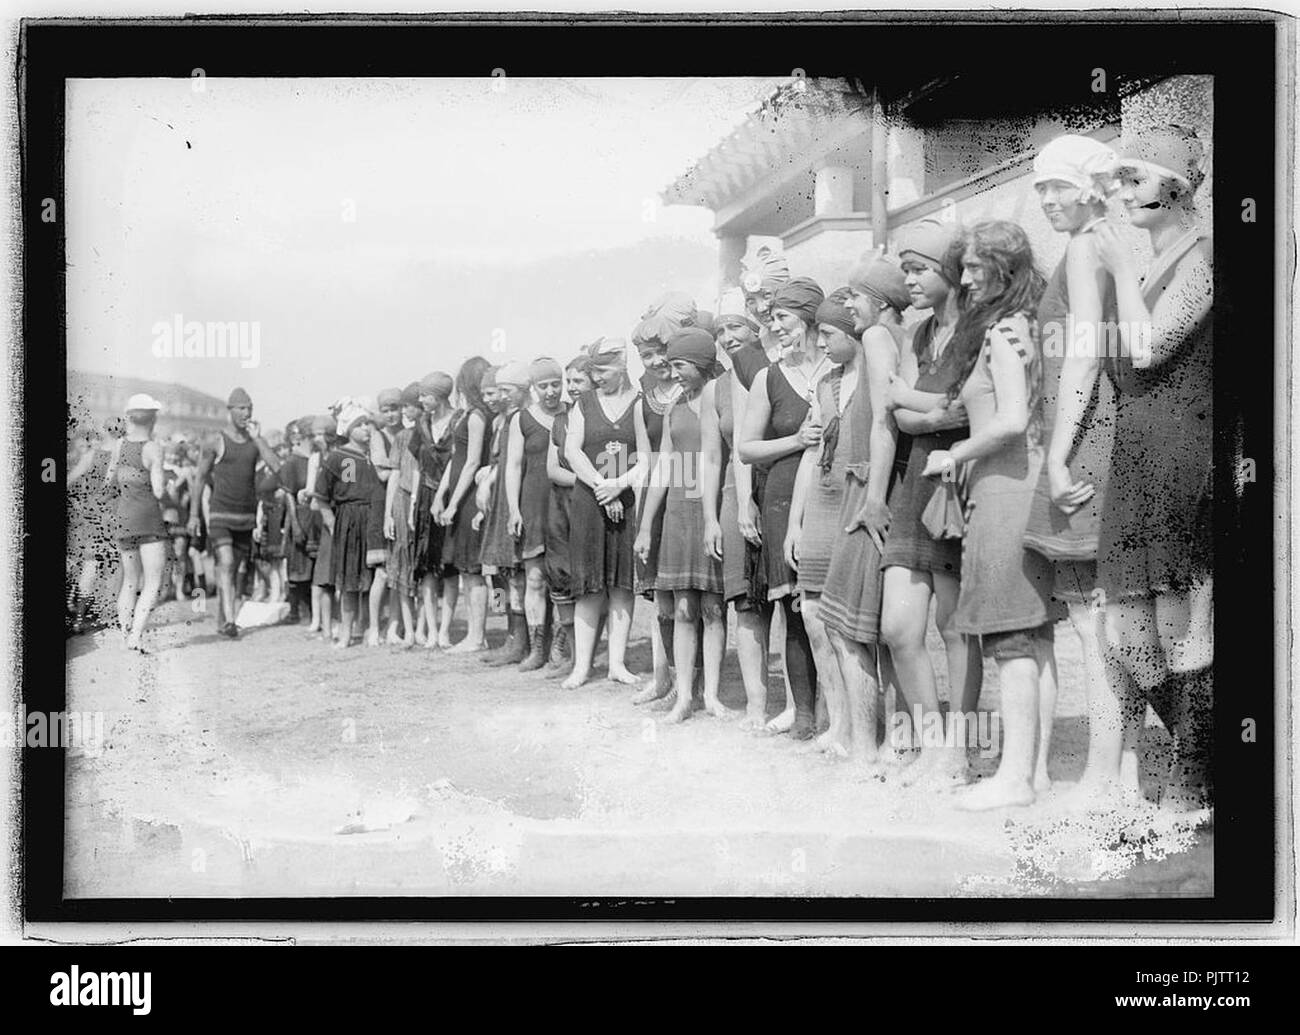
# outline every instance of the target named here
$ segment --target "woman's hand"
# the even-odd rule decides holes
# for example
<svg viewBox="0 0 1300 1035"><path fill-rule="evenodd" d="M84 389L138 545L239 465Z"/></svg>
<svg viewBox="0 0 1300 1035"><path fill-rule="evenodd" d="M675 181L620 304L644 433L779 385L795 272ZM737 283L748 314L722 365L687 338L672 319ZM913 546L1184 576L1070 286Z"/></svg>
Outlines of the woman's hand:
<svg viewBox="0 0 1300 1035"><path fill-rule="evenodd" d="M1066 465L1048 461L1049 492L1053 503L1065 514L1072 514L1094 496L1096 490L1092 484L1079 480L1074 480Z"/></svg>
<svg viewBox="0 0 1300 1035"><path fill-rule="evenodd" d="M330 511L322 511L321 514L323 525L330 535L334 535L335 525L335 515Z"/></svg>
<svg viewBox="0 0 1300 1035"><path fill-rule="evenodd" d="M761 528L761 516L757 506L751 498L739 500L739 526L742 536L750 543L755 546L761 546L762 541Z"/></svg>
<svg viewBox="0 0 1300 1035"><path fill-rule="evenodd" d="M312 494L308 489L304 488L297 491L296 502L301 506L307 506L311 504Z"/></svg>
<svg viewBox="0 0 1300 1035"><path fill-rule="evenodd" d="M1098 258L1102 265L1113 275L1132 271L1134 264L1132 249L1121 236L1116 226L1108 221L1102 221L1092 231Z"/></svg>
<svg viewBox="0 0 1300 1035"><path fill-rule="evenodd" d="M821 444L822 430L821 425L813 421L810 415L803 423L796 434L796 438L801 448L806 449Z"/></svg>
<svg viewBox="0 0 1300 1035"><path fill-rule="evenodd" d="M786 563L793 570L797 572L798 568L798 542L802 532L801 527L794 524L790 524L783 545L783 552Z"/></svg>
<svg viewBox="0 0 1300 1035"><path fill-rule="evenodd" d="M478 510L472 520L471 526L472 530L476 532L481 530L485 515L482 510Z"/></svg>
<svg viewBox="0 0 1300 1035"><path fill-rule="evenodd" d="M963 402L958 398L943 401L935 410L930 411L931 415L931 425L933 430L946 430L963 427L969 425L969 417Z"/></svg>
<svg viewBox="0 0 1300 1035"><path fill-rule="evenodd" d="M704 534L704 543L709 556L716 560L721 561L723 557L723 536L721 527L718 521L706 519Z"/></svg>
<svg viewBox="0 0 1300 1035"><path fill-rule="evenodd" d="M260 526L253 528L252 535L252 540L256 543L262 543L264 538L263 530Z"/></svg>
<svg viewBox="0 0 1300 1035"><path fill-rule="evenodd" d="M957 464L949 450L934 450L929 452L925 466L921 473L922 477L940 477L946 480L955 477Z"/></svg>
<svg viewBox="0 0 1300 1035"><path fill-rule="evenodd" d="M521 513L517 510L512 509L508 519L507 530L510 536L516 538L522 536L523 532L523 522Z"/></svg>
<svg viewBox="0 0 1300 1035"><path fill-rule="evenodd" d="M187 532L191 538L197 538L200 532L200 517L196 515L189 518L187 522Z"/></svg>
<svg viewBox="0 0 1300 1035"><path fill-rule="evenodd" d="M643 527L638 533L634 542L634 553L643 563L647 563L649 558L651 547L651 537L649 527Z"/></svg>
<svg viewBox="0 0 1300 1035"><path fill-rule="evenodd" d="M453 522L455 518L457 509L456 505L448 505L446 508L436 513L435 519L442 527L449 527Z"/></svg>
<svg viewBox="0 0 1300 1035"><path fill-rule="evenodd" d="M622 491L613 480L599 476L593 486L593 491L597 501L602 505L608 505L619 497Z"/></svg>
<svg viewBox="0 0 1300 1035"><path fill-rule="evenodd" d="M623 503L617 498L607 504L603 508L610 521L617 523L622 521L625 513Z"/></svg>
<svg viewBox="0 0 1300 1035"><path fill-rule="evenodd" d="M883 552L885 540L891 520L891 515L885 503L868 499L844 531L850 534L860 527L867 531L878 552Z"/></svg>
<svg viewBox="0 0 1300 1035"><path fill-rule="evenodd" d="M387 540L395 540L395 533L396 523L394 518L391 513L386 513L384 521L384 535Z"/></svg>

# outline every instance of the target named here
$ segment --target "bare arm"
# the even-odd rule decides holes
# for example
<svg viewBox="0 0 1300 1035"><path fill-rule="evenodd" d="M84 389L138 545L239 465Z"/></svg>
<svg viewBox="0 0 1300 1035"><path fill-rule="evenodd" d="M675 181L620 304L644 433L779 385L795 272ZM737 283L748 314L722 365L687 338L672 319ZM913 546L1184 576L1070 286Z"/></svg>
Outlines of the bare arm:
<svg viewBox="0 0 1300 1035"><path fill-rule="evenodd" d="M701 404L701 446L699 479L705 528L704 532L706 548L715 559L722 560L722 535L718 519L718 508L722 479L722 437L716 409L716 381L709 381L703 390Z"/></svg>
<svg viewBox="0 0 1300 1035"><path fill-rule="evenodd" d="M165 485L161 450L154 441L145 442L142 452L142 459L149 472L152 492L156 499L160 499L164 496Z"/></svg>
<svg viewBox="0 0 1300 1035"><path fill-rule="evenodd" d="M959 464L995 453L1007 443L1024 434L1028 424L1028 405L1024 363L1020 354L997 328L990 335L990 370L994 384L996 407L995 415L979 433L955 444L950 451L953 461Z"/></svg>
<svg viewBox="0 0 1300 1035"><path fill-rule="evenodd" d="M749 464L770 462L803 450L809 443L798 433L773 439L764 439L771 412L767 383L772 367L759 372L752 385L743 425L739 426L737 446L742 460Z"/></svg>
<svg viewBox="0 0 1300 1035"><path fill-rule="evenodd" d="M521 493L524 452L524 436L520 410L512 416L507 435L505 469L505 486L509 516L509 530L516 535L522 534Z"/></svg>
<svg viewBox="0 0 1300 1035"><path fill-rule="evenodd" d="M466 460L449 502L445 510L454 515L472 486L481 463L482 446L486 429L486 422L481 414L475 411L468 418L468 443Z"/></svg>
<svg viewBox="0 0 1300 1035"><path fill-rule="evenodd" d="M883 551L890 520L886 497L897 445L897 428L894 421L898 411L891 415L883 401L891 376L895 373L899 357L889 333L879 328L871 328L864 336L863 366L858 390L869 392L872 414L868 443L869 461L866 497L862 507L847 530L865 527L878 551Z"/></svg>
<svg viewBox="0 0 1300 1035"><path fill-rule="evenodd" d="M1058 507L1067 513L1072 512L1094 494L1095 487L1073 480L1068 469L1069 457L1084 414L1096 386L1100 365L1097 348L1072 348L1067 341L1059 380L1056 412L1046 458L1051 496ZM1092 235L1084 234L1071 239L1067 251L1067 284L1070 301L1070 317L1074 333L1095 345L1099 340L1103 293L1109 274L1099 261Z"/></svg>
<svg viewBox="0 0 1300 1035"><path fill-rule="evenodd" d="M661 436L658 459L648 483L642 490L645 494L645 503L635 546L645 560L650 546L650 532L655 518L667 494L667 481L670 474L671 456L673 448L669 420L665 417Z"/></svg>
<svg viewBox="0 0 1300 1035"><path fill-rule="evenodd" d="M560 465L560 450L553 440L548 443L547 464L547 472L549 480L555 485L563 487L571 487L576 481L576 476L570 471Z"/></svg>

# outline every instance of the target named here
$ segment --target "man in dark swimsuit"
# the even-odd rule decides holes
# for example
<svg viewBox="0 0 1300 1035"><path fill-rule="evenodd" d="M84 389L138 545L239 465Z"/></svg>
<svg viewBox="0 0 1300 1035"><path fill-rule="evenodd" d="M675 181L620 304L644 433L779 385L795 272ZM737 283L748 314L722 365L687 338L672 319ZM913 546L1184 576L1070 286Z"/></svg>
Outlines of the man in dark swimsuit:
<svg viewBox="0 0 1300 1035"><path fill-rule="evenodd" d="M259 456L271 472L279 471L280 460L261 437L258 423L252 419L252 400L244 389L235 387L228 399L229 425L219 435L214 449L205 445L202 451L190 500L189 532L198 535L200 509L204 488L210 477L212 486L208 533L216 561L218 590L217 633L233 639L238 635L235 619L238 603L236 596L235 580L240 558L247 562L251 558L252 534L256 518L255 470Z"/></svg>

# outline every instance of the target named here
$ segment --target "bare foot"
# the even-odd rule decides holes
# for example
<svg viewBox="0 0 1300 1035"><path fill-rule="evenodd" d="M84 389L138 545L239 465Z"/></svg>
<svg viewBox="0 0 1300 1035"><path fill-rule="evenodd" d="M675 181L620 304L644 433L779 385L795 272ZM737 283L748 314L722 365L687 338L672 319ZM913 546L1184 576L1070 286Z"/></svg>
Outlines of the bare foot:
<svg viewBox="0 0 1300 1035"><path fill-rule="evenodd" d="M335 639L331 644L332 649L347 649L352 645L351 640Z"/></svg>
<svg viewBox="0 0 1300 1035"><path fill-rule="evenodd" d="M675 690L670 690L670 692L652 702L649 710L659 712L665 712L675 708L677 700L677 695Z"/></svg>
<svg viewBox="0 0 1300 1035"><path fill-rule="evenodd" d="M589 676L589 672L583 672L576 669L561 685L561 689L570 690L578 689L587 683Z"/></svg>
<svg viewBox="0 0 1300 1035"><path fill-rule="evenodd" d="M1051 792L1053 784L1050 778L1045 771L1037 771L1033 783L1033 789L1036 795L1043 795Z"/></svg>
<svg viewBox="0 0 1300 1035"><path fill-rule="evenodd" d="M608 671L608 678L613 681L626 685L637 686L641 681L641 677L633 673L623 666L618 666L610 665Z"/></svg>
<svg viewBox="0 0 1300 1035"><path fill-rule="evenodd" d="M414 638L416 645L423 647L427 646L429 641L424 631L421 630L416 632Z"/></svg>
<svg viewBox="0 0 1300 1035"><path fill-rule="evenodd" d="M713 717L729 721L738 717L740 713L722 704L718 698L706 695L703 702L703 710Z"/></svg>
<svg viewBox="0 0 1300 1035"><path fill-rule="evenodd" d="M632 698L632 704L637 705L644 704L660 699L672 691L673 685L672 672L670 668L661 675L655 675L646 683L645 687Z"/></svg>
<svg viewBox="0 0 1300 1035"><path fill-rule="evenodd" d="M765 710L761 705L757 707L751 707L747 706L744 717L739 724L740 729L747 732L753 732L764 729L765 724Z"/></svg>
<svg viewBox="0 0 1300 1035"><path fill-rule="evenodd" d="M446 651L450 650L454 644L449 637L444 638L440 636L437 641L437 645L439 649Z"/></svg>
<svg viewBox="0 0 1300 1035"><path fill-rule="evenodd" d="M371 647L378 647L381 643L377 629L371 628L366 634L364 640L366 646Z"/></svg>
<svg viewBox="0 0 1300 1035"><path fill-rule="evenodd" d="M794 726L795 716L795 710L792 705L766 723L764 728L766 732L773 734L780 734L788 732Z"/></svg>
<svg viewBox="0 0 1300 1035"><path fill-rule="evenodd" d="M832 740L822 749L818 753L828 761L837 762L844 761L851 757L848 747L836 740Z"/></svg>
<svg viewBox="0 0 1300 1035"><path fill-rule="evenodd" d="M453 654L473 653L483 651L489 649L486 640L481 640L476 644L471 642L468 636L446 649L446 653ZM437 647L435 642L430 644L431 649Z"/></svg>
<svg viewBox="0 0 1300 1035"><path fill-rule="evenodd" d="M390 645L399 645L407 643L405 638L399 635L397 629L397 623L391 623L386 638L386 643Z"/></svg>
<svg viewBox="0 0 1300 1035"><path fill-rule="evenodd" d="M694 709L689 698L683 701L679 700L663 719L663 722L673 724L682 722L689 718Z"/></svg>
<svg viewBox="0 0 1300 1035"><path fill-rule="evenodd" d="M1034 790L1027 782L1000 777L995 776L959 791L953 795L953 802L956 808L966 811L985 811L1007 807L1023 807L1032 804L1035 800Z"/></svg>

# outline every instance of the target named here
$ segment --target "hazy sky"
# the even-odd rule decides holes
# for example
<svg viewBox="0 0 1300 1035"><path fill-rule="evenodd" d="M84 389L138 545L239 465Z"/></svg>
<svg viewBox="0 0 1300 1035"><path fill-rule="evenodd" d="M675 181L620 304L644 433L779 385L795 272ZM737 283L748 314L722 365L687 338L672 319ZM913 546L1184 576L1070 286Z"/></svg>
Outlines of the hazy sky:
<svg viewBox="0 0 1300 1035"><path fill-rule="evenodd" d="M234 383L247 387L267 421L317 410L342 393L369 394L490 350L494 333L505 328L507 351L493 359L530 358L542 351L567 356L599 334L625 335L656 292L668 286L690 291L708 308L716 288L712 213L694 207L661 208L655 195L740 122L777 84L760 79L437 80L208 79L199 92L189 80L75 80L67 84L68 366L186 383L224 398ZM249 370L230 359L155 357L155 325L184 320L259 323L261 360ZM683 254L683 270L659 269L656 283L571 275L641 246ZM571 273L552 287L545 282L551 268Z"/></svg>

